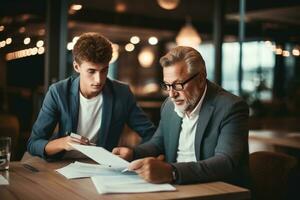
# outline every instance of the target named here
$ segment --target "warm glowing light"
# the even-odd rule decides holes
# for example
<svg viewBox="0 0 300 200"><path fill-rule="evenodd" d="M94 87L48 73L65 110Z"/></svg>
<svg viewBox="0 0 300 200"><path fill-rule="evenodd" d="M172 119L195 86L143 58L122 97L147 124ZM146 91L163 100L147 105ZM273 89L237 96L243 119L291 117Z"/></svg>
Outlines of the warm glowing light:
<svg viewBox="0 0 300 200"><path fill-rule="evenodd" d="M143 93L146 94L151 93L158 92L160 88L160 86L156 83L151 82L151 83L146 84L143 88Z"/></svg>
<svg viewBox="0 0 300 200"><path fill-rule="evenodd" d="M283 51L282 50L280 47L275 49L277 50L275 51L276 55L281 55Z"/></svg>
<svg viewBox="0 0 300 200"><path fill-rule="evenodd" d="M31 39L28 37L27 36L24 40L24 44L27 45L30 43Z"/></svg>
<svg viewBox="0 0 300 200"><path fill-rule="evenodd" d="M153 64L155 57L154 53L151 48L147 48L147 47L143 49L142 50L139 54L138 57L139 62L141 65L141 66L146 68L151 67L152 63Z"/></svg>
<svg viewBox="0 0 300 200"><path fill-rule="evenodd" d="M82 5L78 4L75 4L71 5L70 9L75 10L77 11L82 9Z"/></svg>
<svg viewBox="0 0 300 200"><path fill-rule="evenodd" d="M295 48L292 50L292 54L295 56L299 56L300 54L300 50Z"/></svg>
<svg viewBox="0 0 300 200"><path fill-rule="evenodd" d="M124 13L127 9L127 7L125 3L120 1L118 1L117 3L116 1L115 8L116 12L120 13Z"/></svg>
<svg viewBox="0 0 300 200"><path fill-rule="evenodd" d="M135 46L131 43L129 43L125 45L125 50L129 52L133 51L135 48Z"/></svg>
<svg viewBox="0 0 300 200"><path fill-rule="evenodd" d="M72 41L74 45L75 45L75 44L79 38L79 36L74 36L76 37L73 37Z"/></svg>
<svg viewBox="0 0 300 200"><path fill-rule="evenodd" d="M45 52L45 48L43 47L39 47L38 50L38 54L43 54Z"/></svg>
<svg viewBox="0 0 300 200"><path fill-rule="evenodd" d="M160 7L161 7L167 10L171 10L175 9L178 5L180 1L181 0L157 0L158 3Z"/></svg>
<svg viewBox="0 0 300 200"><path fill-rule="evenodd" d="M6 26L1 25L0 28L0 32L4 31L5 27Z"/></svg>
<svg viewBox="0 0 300 200"><path fill-rule="evenodd" d="M272 46L272 42L268 40L266 42L265 40L265 45L270 46Z"/></svg>
<svg viewBox="0 0 300 200"><path fill-rule="evenodd" d="M67 45L67 49L70 50L72 50L74 46L74 43L73 42L69 42Z"/></svg>
<svg viewBox="0 0 300 200"><path fill-rule="evenodd" d="M112 44L112 48L113 50L112 55L112 59L111 57L110 63L113 63L118 59L119 55L119 45L117 44Z"/></svg>
<svg viewBox="0 0 300 200"><path fill-rule="evenodd" d="M130 38L130 42L133 44L138 44L140 42L140 38L137 36L133 36Z"/></svg>
<svg viewBox="0 0 300 200"><path fill-rule="evenodd" d="M40 36L44 36L45 34L45 29L41 29L39 30L38 31L38 35Z"/></svg>
<svg viewBox="0 0 300 200"><path fill-rule="evenodd" d="M183 27L181 29L178 34L176 38L176 41L177 45L182 46L189 46L197 49L199 45L202 41L202 40L199 34L195 28L193 27L191 23L185 23L187 24Z"/></svg>
<svg viewBox="0 0 300 200"><path fill-rule="evenodd" d="M44 41L43 40L39 40L38 42L37 40L36 46L38 47L42 47L44 45Z"/></svg>
<svg viewBox="0 0 300 200"><path fill-rule="evenodd" d="M7 46L8 45L12 43L12 38L7 38L6 41Z"/></svg>
<svg viewBox="0 0 300 200"><path fill-rule="evenodd" d="M38 49L39 48L35 47L31 49L31 53L32 55L36 55L38 53Z"/></svg>
<svg viewBox="0 0 300 200"><path fill-rule="evenodd" d="M158 43L158 39L155 37L153 36L148 39L148 43L152 45L156 45Z"/></svg>
<svg viewBox="0 0 300 200"><path fill-rule="evenodd" d="M6 42L5 41L1 41L0 44L0 48L5 47L6 46Z"/></svg>
<svg viewBox="0 0 300 200"><path fill-rule="evenodd" d="M290 52L286 50L283 50L282 52L282 56L287 57L289 57L290 56Z"/></svg>
<svg viewBox="0 0 300 200"><path fill-rule="evenodd" d="M18 33L23 33L27 30L26 29L25 27L20 27L18 31L20 32Z"/></svg>

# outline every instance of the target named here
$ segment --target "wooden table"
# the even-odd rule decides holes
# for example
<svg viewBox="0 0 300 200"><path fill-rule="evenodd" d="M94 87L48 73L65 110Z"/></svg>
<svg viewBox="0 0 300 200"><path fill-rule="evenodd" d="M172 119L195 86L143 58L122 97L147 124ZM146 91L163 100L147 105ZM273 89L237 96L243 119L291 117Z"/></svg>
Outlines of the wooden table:
<svg viewBox="0 0 300 200"><path fill-rule="evenodd" d="M209 200L220 199L224 200L228 199L233 200L246 199L250 199L250 194L249 190L222 182L216 182L199 184L185 185L176 185L177 192L160 192L148 193L126 194L106 194L104 195L98 194L90 178L78 179L73 179L69 180L53 170L67 165L71 161L62 161L49 163L37 157L33 157L25 162L39 169L39 172L33 172L23 167L22 162L10 162L10 168L7 174L9 182L9 186L0 186L0 199L3 200L20 199L24 200L31 199L56 199L75 200L80 199L125 200L145 199L149 200L178 199L211 199ZM5 172L0 172L0 173L5 174Z"/></svg>
<svg viewBox="0 0 300 200"><path fill-rule="evenodd" d="M266 144L279 146L283 147L287 147L296 149L300 149L300 133L296 132L279 131L273 130L250 130L249 133L249 140L252 140L261 142Z"/></svg>

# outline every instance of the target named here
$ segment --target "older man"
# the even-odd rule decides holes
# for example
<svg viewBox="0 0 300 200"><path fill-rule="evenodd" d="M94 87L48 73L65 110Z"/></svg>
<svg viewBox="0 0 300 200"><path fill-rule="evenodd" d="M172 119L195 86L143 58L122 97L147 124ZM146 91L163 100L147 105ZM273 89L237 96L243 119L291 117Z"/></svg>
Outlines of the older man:
<svg viewBox="0 0 300 200"><path fill-rule="evenodd" d="M247 186L248 156L248 105L240 98L226 91L219 86L207 80L205 63L199 52L192 48L180 46L173 49L159 60L163 68L163 81L162 88L168 92L169 96L163 104L161 108L161 118L158 129L152 139L146 143L139 146L132 150L124 147L115 148L112 152L128 160L139 159L132 162L129 168L138 173L141 177L150 182L157 183L171 182L180 184L215 181L221 180L240 185ZM163 157L161 154L165 155L165 162Z"/></svg>

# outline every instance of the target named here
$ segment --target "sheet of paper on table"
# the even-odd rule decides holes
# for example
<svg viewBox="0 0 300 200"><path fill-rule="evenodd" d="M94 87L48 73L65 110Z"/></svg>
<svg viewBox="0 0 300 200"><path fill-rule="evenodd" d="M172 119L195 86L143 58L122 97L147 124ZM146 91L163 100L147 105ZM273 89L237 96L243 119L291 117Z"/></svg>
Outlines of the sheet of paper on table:
<svg viewBox="0 0 300 200"><path fill-rule="evenodd" d="M9 185L9 181L8 183L7 179L5 179L0 173L0 185Z"/></svg>

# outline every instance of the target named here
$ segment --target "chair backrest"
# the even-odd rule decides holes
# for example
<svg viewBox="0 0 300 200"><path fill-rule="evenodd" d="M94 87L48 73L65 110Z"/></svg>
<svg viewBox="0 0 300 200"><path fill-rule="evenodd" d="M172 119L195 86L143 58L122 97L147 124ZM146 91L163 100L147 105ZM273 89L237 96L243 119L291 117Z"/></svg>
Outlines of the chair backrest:
<svg viewBox="0 0 300 200"><path fill-rule="evenodd" d="M298 162L296 158L282 153L261 151L259 152L255 152L250 155L250 162L249 160L251 178L252 184L252 193L253 199L257 200L270 199L275 200L279 200L286 199L288 194L287 195L288 189L288 181L292 171L296 168Z"/></svg>
<svg viewBox="0 0 300 200"><path fill-rule="evenodd" d="M12 141L11 148L11 160L16 160L19 149L18 145L19 137L19 130L20 132L19 122L16 116L8 114L0 114L0 136L6 136L11 137L11 143Z"/></svg>

